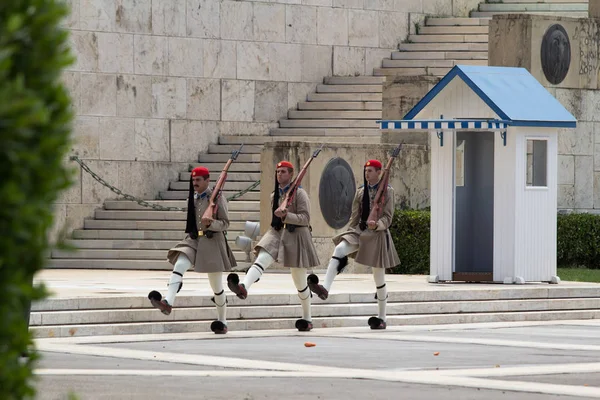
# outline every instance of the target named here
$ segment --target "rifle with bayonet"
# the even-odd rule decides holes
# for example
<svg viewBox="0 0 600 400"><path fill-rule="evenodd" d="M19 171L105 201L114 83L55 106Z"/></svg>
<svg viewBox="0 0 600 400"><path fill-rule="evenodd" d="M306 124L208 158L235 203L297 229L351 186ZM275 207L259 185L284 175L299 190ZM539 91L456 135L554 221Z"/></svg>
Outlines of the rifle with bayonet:
<svg viewBox="0 0 600 400"><path fill-rule="evenodd" d="M389 180L389 175L392 164L395 158L397 158L402 147L404 143L400 143L394 150L391 155L383 171L378 188L377 192L374 199L367 221L370 222L372 221L376 223L379 219L381 215L385 202Z"/></svg>
<svg viewBox="0 0 600 400"><path fill-rule="evenodd" d="M312 157L308 159L294 181L291 183L290 188L287 192L285 197L278 207L277 211L284 212L289 206L292 202L296 194L298 188L311 163L318 155L323 148L324 144L323 144L313 153Z"/></svg>
<svg viewBox="0 0 600 400"><path fill-rule="evenodd" d="M222 193L223 188L227 178L228 171L231 165L238 157L244 145L243 143L238 150L234 150L231 155L230 158L224 166L212 192L209 202L209 204L202 217L202 223L209 226L209 221L215 219L218 211L218 201Z"/></svg>

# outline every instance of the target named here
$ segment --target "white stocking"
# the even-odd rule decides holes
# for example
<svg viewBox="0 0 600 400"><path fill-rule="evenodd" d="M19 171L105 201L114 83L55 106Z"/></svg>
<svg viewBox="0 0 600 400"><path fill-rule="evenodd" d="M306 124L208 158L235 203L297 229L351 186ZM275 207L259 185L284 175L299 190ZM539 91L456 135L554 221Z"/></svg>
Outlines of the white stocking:
<svg viewBox="0 0 600 400"><path fill-rule="evenodd" d="M252 265L248 270L243 282L246 290L249 290L250 286L258 280L266 269L271 266L274 261L273 257L269 253L263 249L261 249L257 257Z"/></svg>
<svg viewBox="0 0 600 400"><path fill-rule="evenodd" d="M175 297L181 286L183 279L183 275L188 269L192 267L191 261L188 258L184 253L179 253L176 263L175 263L168 287L168 291L167 295L165 299L169 305L174 306Z"/></svg>
<svg viewBox="0 0 600 400"><path fill-rule="evenodd" d="M292 278L296 287L298 291L298 295L300 299L302 307L302 319L308 321L312 321L311 312L311 293L308 287L307 282L307 276L306 269L302 268L290 268Z"/></svg>
<svg viewBox="0 0 600 400"><path fill-rule="evenodd" d="M226 325L227 324L226 315L227 306L226 301L226 296L223 288L222 277L223 272L217 272L213 273L207 273L210 285L214 294L214 302L216 306L217 310L218 320L219 321Z"/></svg>
<svg viewBox="0 0 600 400"><path fill-rule="evenodd" d="M333 257L342 258L358 250L359 246L357 245L352 245L345 240L342 240L335 248L333 255L330 261L328 267L326 274L325 281L323 285L328 293L334 280L338 273L337 268L339 264L339 260Z"/></svg>
<svg viewBox="0 0 600 400"><path fill-rule="evenodd" d="M374 280L376 285L376 289L378 306L378 317L384 321L386 321L386 307L388 294L387 293L387 289L385 281L385 268L372 268Z"/></svg>

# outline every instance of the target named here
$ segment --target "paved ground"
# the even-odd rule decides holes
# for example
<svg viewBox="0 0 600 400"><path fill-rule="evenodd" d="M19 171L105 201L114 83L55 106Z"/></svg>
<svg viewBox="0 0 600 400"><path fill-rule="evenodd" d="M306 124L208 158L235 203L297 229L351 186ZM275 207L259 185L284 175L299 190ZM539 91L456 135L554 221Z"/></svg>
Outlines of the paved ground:
<svg viewBox="0 0 600 400"><path fill-rule="evenodd" d="M373 332L365 328L339 328L321 329L305 334L290 330L235 332L222 336L204 333L40 339L36 342L44 357L37 369L39 399L66 399L69 392L77 393L80 399L221 399L225 400L286 399L447 399L513 399L518 400L600 398L600 321L554 321L556 322L504 323L392 327L382 332ZM316 347L304 347L305 342L315 343Z"/></svg>

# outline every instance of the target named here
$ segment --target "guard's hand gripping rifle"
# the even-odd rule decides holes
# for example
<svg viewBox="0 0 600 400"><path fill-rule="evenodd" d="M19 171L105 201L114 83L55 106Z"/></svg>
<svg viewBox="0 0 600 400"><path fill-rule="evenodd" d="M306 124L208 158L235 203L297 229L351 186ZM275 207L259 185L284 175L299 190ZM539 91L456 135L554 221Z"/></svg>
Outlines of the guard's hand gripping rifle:
<svg viewBox="0 0 600 400"><path fill-rule="evenodd" d="M389 179L389 172L394 159L398 157L400 151L404 143L400 143L394 150L391 155L383 171L382 177L370 211L367 221L370 222L372 221L376 223L381 216L382 211L385 201Z"/></svg>
<svg viewBox="0 0 600 400"><path fill-rule="evenodd" d="M210 198L208 207L205 211L202 217L202 224L208 226L216 216L218 209L218 200L221 195L223 187L226 181L227 177L228 170L233 162L237 159L243 147L243 143L239 149L233 151L230 158L227 162L223 168L219 178L213 190Z"/></svg>
<svg viewBox="0 0 600 400"><path fill-rule="evenodd" d="M284 212L289 206L292 202L295 196L297 190L300 185L303 178L306 173L309 166L313 159L317 157L324 145L323 143L313 154L311 158L308 159L294 181L293 181L289 190L287 191L286 196L276 211Z"/></svg>

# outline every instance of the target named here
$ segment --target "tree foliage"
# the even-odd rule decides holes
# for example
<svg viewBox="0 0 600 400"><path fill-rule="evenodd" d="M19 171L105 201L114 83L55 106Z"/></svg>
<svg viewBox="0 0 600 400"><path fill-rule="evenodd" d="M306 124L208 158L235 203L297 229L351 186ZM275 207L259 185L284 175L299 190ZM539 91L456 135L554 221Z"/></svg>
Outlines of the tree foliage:
<svg viewBox="0 0 600 400"><path fill-rule="evenodd" d="M0 5L0 233L0 294L0 398L8 400L33 397L34 391L31 382L36 355L28 329L28 314L31 301L43 298L45 292L42 286L32 287L33 274L43 268L50 245L47 233L53 224L53 207L61 191L70 186L70 175L64 163L69 144L72 115L69 96L61 80L62 70L73 62L68 45L68 31L59 25L69 12L62 0L1 0Z"/></svg>

